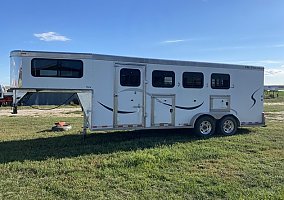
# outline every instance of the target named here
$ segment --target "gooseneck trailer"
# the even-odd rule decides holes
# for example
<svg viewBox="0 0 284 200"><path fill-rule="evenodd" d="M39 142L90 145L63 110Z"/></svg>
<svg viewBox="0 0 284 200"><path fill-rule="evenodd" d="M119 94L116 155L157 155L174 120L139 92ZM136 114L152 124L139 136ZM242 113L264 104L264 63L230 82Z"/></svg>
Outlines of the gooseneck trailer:
<svg viewBox="0 0 284 200"><path fill-rule="evenodd" d="M208 136L218 131L226 135L233 135L239 126L264 125L263 106L263 90L264 68L252 66L171 60L140 58L82 53L70 53L27 51L16 50L11 52L11 84L14 95L14 106L16 107L19 100L18 94L36 92L65 92L77 94L84 113L84 133L87 127L91 130L122 129L188 128L194 128L197 134L204 136Z"/></svg>

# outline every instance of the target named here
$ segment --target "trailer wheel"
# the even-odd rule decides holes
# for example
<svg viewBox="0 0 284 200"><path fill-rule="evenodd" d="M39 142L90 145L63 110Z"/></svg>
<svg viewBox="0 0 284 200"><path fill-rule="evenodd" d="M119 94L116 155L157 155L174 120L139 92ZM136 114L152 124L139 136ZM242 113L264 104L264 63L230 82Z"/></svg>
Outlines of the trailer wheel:
<svg viewBox="0 0 284 200"><path fill-rule="evenodd" d="M195 133L199 136L204 137L208 137L214 134L216 125L215 120L211 117L208 116L204 116L200 118L195 122L194 129Z"/></svg>
<svg viewBox="0 0 284 200"><path fill-rule="evenodd" d="M235 118L231 116L226 116L222 118L219 123L218 128L223 135L228 135L226 136L233 135L236 133L237 129L237 122Z"/></svg>

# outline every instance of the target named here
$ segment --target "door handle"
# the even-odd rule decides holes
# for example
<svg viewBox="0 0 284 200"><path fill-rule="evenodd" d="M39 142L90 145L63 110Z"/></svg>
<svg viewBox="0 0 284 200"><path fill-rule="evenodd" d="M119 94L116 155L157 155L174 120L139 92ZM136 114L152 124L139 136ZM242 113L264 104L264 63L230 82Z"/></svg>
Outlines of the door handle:
<svg viewBox="0 0 284 200"><path fill-rule="evenodd" d="M170 112L173 113L173 109L170 109Z"/></svg>

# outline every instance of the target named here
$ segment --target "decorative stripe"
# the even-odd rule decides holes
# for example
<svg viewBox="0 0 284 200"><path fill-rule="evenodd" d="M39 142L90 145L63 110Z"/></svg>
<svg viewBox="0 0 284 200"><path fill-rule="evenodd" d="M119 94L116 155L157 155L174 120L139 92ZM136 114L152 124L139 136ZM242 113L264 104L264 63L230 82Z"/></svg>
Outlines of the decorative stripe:
<svg viewBox="0 0 284 200"><path fill-rule="evenodd" d="M138 111L122 111L118 110L118 113L121 114L131 114L136 112ZM113 109L112 108L105 105L100 102L98 102L99 104L108 110L113 112Z"/></svg>
<svg viewBox="0 0 284 200"><path fill-rule="evenodd" d="M204 102L202 102L202 103L196 106L190 107L176 106L174 107L176 108L186 110L193 110L198 108L202 106ZM157 101L165 105L172 107L172 105L161 101L159 100Z"/></svg>
<svg viewBox="0 0 284 200"><path fill-rule="evenodd" d="M251 99L253 100L253 104L250 108L251 110L252 106L253 108L256 103L256 100L254 96L256 92L260 90L260 88L258 89L251 95Z"/></svg>
<svg viewBox="0 0 284 200"><path fill-rule="evenodd" d="M118 92L118 93L130 91L139 92L141 92L142 94L143 90L144 89L134 88L127 88L129 89L125 89Z"/></svg>

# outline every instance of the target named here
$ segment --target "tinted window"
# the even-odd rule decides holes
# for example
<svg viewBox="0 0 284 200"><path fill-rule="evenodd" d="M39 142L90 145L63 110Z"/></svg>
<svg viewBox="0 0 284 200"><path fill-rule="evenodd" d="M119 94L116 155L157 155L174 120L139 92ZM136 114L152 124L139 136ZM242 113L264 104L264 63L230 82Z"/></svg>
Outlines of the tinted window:
<svg viewBox="0 0 284 200"><path fill-rule="evenodd" d="M141 78L141 74L139 69L130 69L124 68L120 70L120 85L123 86L136 87L140 86Z"/></svg>
<svg viewBox="0 0 284 200"><path fill-rule="evenodd" d="M204 78L204 77L203 73L197 72L184 72L183 75L183 87L186 88L203 88Z"/></svg>
<svg viewBox="0 0 284 200"><path fill-rule="evenodd" d="M228 74L219 74L215 73L211 75L211 88L216 89L229 89L230 87L230 75Z"/></svg>
<svg viewBox="0 0 284 200"><path fill-rule="evenodd" d="M152 73L152 83L153 87L160 87L171 88L175 86L175 75L173 71L168 71L154 70Z"/></svg>
<svg viewBox="0 0 284 200"><path fill-rule="evenodd" d="M31 72L33 76L38 77L54 77L75 78L81 78L83 75L83 62L79 60L75 60L57 59L50 59L36 58L31 61Z"/></svg>

